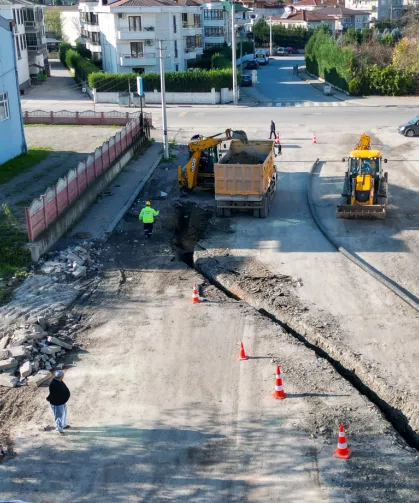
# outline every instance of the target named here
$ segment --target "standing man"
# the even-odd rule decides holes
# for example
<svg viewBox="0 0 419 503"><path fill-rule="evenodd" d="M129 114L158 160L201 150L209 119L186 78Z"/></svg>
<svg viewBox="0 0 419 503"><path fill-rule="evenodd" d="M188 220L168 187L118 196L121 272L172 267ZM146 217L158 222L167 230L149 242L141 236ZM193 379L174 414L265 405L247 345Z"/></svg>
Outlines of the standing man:
<svg viewBox="0 0 419 503"><path fill-rule="evenodd" d="M51 405L54 415L56 427L56 431L61 434L64 430L71 427L66 423L67 415L67 408L66 404L70 397L70 392L69 390L63 381L64 373L62 370L56 370L54 379L51 382L49 388L49 395L47 398Z"/></svg>
<svg viewBox="0 0 419 503"><path fill-rule="evenodd" d="M154 217L159 215L159 211L154 210L151 206L151 202L147 201L145 207L141 211L139 215L139 220L142 220L144 225L144 231L145 235L148 239L151 237L153 230Z"/></svg>
<svg viewBox="0 0 419 503"><path fill-rule="evenodd" d="M269 139L273 138L272 137L272 133L274 136L275 139L276 137L276 128L275 124L273 120L271 120L270 129L270 137Z"/></svg>

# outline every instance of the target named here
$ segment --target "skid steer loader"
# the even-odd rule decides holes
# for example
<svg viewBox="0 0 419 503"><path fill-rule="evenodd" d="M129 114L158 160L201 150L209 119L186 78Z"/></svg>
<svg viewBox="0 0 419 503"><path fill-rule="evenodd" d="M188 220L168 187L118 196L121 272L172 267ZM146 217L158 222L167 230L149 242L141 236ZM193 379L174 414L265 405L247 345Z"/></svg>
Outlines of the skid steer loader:
<svg viewBox="0 0 419 503"><path fill-rule="evenodd" d="M386 215L388 195L388 174L383 172L383 162L387 164L387 159L382 160L382 153L378 150L371 150L370 145L370 137L363 133L355 150L351 151L348 160L342 159L343 162L348 162L348 169L345 175L343 190L342 195L343 200L341 204L337 206L336 217L350 219L384 219Z"/></svg>

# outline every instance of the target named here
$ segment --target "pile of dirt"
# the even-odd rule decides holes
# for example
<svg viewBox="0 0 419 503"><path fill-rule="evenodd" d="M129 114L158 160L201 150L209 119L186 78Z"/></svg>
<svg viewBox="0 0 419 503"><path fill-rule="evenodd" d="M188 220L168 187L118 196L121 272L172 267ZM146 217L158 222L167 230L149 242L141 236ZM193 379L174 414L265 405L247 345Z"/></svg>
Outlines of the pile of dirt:
<svg viewBox="0 0 419 503"><path fill-rule="evenodd" d="M232 153L230 157L224 161L222 162L225 164L260 164L264 161L262 161L257 157L253 155L246 152L241 152L237 153Z"/></svg>

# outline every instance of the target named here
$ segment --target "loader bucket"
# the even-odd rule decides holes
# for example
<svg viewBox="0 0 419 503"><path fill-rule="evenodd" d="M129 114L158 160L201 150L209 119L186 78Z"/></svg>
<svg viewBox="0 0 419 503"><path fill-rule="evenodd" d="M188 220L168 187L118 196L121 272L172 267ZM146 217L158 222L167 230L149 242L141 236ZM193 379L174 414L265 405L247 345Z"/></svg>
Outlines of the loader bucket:
<svg viewBox="0 0 419 503"><path fill-rule="evenodd" d="M232 139L240 140L242 143L247 144L248 144L248 138L246 133L244 132L246 131L238 130L232 130Z"/></svg>
<svg viewBox="0 0 419 503"><path fill-rule="evenodd" d="M337 218L354 219L384 219L386 215L386 205L337 205L336 216Z"/></svg>

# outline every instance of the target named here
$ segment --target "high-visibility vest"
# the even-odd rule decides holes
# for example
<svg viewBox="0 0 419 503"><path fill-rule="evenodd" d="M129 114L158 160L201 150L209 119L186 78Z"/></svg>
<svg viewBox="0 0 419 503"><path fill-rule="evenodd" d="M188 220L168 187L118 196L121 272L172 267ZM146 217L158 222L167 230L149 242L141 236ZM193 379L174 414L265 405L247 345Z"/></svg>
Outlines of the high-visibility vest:
<svg viewBox="0 0 419 503"><path fill-rule="evenodd" d="M154 217L158 215L159 215L159 211L154 210L154 209L149 206L145 206L141 211L139 215L139 219L143 221L143 223L153 223L154 221Z"/></svg>

